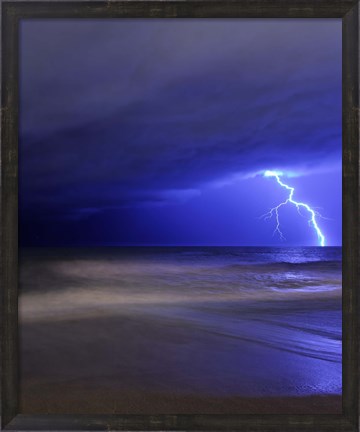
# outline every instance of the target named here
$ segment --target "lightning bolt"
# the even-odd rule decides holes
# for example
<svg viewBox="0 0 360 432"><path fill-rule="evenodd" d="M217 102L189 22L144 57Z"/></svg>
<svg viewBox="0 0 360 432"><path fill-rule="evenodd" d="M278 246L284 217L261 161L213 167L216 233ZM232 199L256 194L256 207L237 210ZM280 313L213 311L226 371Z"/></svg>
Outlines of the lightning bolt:
<svg viewBox="0 0 360 432"><path fill-rule="evenodd" d="M317 216L322 217L319 213L311 208L307 203L298 202L293 199L293 195L295 190L294 188L289 186L281 181L280 177L282 173L274 171L265 171L263 175L266 177L274 177L279 185L289 191L288 198L275 207L271 208L269 212L262 216L265 220L272 218L275 214L276 223L276 227L273 234L278 233L281 239L284 240L286 239L280 229L279 209L289 203L295 205L299 214L303 216L300 211L303 207L309 214L310 212L309 226L312 226L317 234L318 240L321 246L325 246L325 238L318 225L316 218Z"/></svg>

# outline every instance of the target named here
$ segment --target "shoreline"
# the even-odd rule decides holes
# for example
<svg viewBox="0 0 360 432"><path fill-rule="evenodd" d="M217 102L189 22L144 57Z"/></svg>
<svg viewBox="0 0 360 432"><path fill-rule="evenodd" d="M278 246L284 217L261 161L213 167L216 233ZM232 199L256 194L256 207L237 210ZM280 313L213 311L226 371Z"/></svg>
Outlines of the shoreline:
<svg viewBox="0 0 360 432"><path fill-rule="evenodd" d="M22 262L20 278L21 294L19 298L20 376L21 409L22 413L117 414L303 414L341 413L341 373L341 274L339 265L329 260L339 252L309 251L307 259L319 258L320 262L297 265L286 263L288 255L264 256L261 250L252 254L240 250L230 254L225 250L211 254L157 254L119 257L96 252L56 254L45 260L40 256L30 254ZM241 261L257 261L256 256L265 261L263 266L251 266ZM301 250L290 254L291 261L305 258Z"/></svg>

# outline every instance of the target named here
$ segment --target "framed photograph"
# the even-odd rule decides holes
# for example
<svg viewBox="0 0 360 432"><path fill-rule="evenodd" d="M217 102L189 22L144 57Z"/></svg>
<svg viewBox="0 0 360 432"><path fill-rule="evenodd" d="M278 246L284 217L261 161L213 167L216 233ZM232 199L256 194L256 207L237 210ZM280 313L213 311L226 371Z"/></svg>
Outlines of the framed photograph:
<svg viewBox="0 0 360 432"><path fill-rule="evenodd" d="M359 8L358 1L260 1L165 1L77 2L2 2L1 273L1 429L6 430L200 430L356 432L359 426L358 326L359 250Z"/></svg>

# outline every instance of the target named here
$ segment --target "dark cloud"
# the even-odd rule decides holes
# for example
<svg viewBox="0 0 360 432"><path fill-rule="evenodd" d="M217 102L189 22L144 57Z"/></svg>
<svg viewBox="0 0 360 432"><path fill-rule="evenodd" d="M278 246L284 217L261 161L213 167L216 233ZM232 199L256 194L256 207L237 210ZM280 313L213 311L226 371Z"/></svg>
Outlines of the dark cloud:
<svg viewBox="0 0 360 432"><path fill-rule="evenodd" d="M198 190L237 175L245 176L270 167L293 171L323 171L339 165L341 154L341 22L332 20L146 20L77 21L53 20L48 22L30 21L22 23L21 52L21 70L20 203L23 214L30 218L76 219L131 206L158 205L195 196Z"/></svg>

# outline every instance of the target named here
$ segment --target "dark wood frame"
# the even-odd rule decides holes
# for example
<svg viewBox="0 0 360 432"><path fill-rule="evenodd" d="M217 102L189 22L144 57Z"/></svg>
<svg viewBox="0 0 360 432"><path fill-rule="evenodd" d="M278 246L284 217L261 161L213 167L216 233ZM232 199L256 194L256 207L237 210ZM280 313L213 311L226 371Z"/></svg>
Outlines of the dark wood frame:
<svg viewBox="0 0 360 432"><path fill-rule="evenodd" d="M359 233L359 17L359 0L240 0L236 1L202 0L178 1L162 1L80 2L2 2L2 121L1 154L2 182L1 193L1 362L1 429L8 430L172 430L224 430L271 431L358 431L359 424L358 304L358 289L360 276ZM280 18L342 18L343 28L343 238L343 413L339 415L161 415L148 416L132 415L117 416L101 415L22 415L18 413L18 332L17 309L18 259L18 142L18 32L19 20L29 18L71 18L142 17L170 18L174 17L211 18L241 17Z"/></svg>

